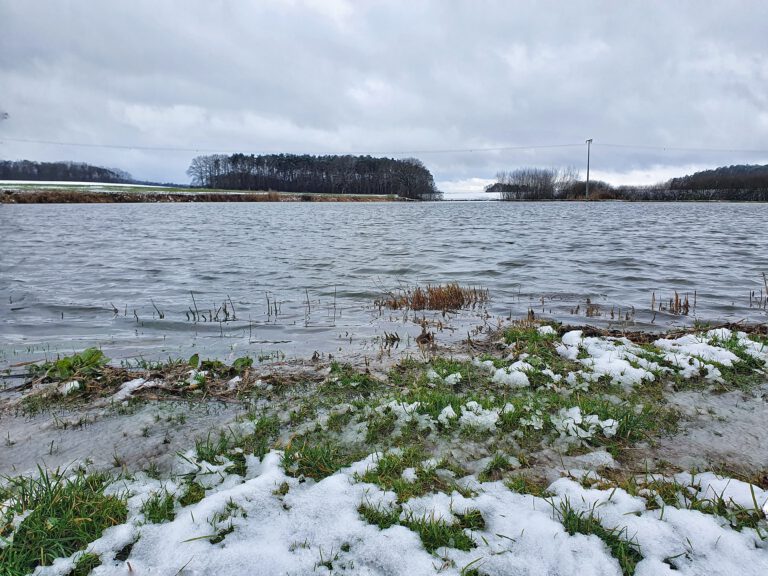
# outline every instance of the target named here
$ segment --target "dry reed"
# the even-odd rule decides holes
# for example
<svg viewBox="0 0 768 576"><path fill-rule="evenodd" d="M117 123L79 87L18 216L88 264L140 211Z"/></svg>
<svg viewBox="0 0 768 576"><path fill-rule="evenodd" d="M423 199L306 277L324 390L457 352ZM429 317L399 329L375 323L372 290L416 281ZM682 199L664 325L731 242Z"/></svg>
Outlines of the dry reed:
<svg viewBox="0 0 768 576"><path fill-rule="evenodd" d="M428 285L424 288L418 287L387 293L384 298L376 301L377 306L396 310L400 309L421 310L434 310L447 311L474 308L487 302L489 298L489 290L475 287L463 287L454 282L446 285Z"/></svg>

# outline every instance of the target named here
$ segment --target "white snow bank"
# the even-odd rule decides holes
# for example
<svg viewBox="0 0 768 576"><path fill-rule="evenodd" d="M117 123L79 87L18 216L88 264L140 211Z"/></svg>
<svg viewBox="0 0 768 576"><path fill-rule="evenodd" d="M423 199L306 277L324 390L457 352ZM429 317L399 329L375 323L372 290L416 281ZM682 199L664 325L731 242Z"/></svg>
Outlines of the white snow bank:
<svg viewBox="0 0 768 576"><path fill-rule="evenodd" d="M475 401L470 401L461 407L462 414L459 419L459 424L463 427L469 427L481 430L486 430L490 431L494 430L499 417L499 409L484 409L480 404Z"/></svg>
<svg viewBox="0 0 768 576"><path fill-rule="evenodd" d="M559 410L557 414L551 416L550 419L556 430L560 433L561 437L569 436L581 439L588 439L593 437L596 433L600 432L606 437L611 437L615 435L618 430L619 423L614 419L610 419L600 420L598 416L593 414L589 415L582 415L580 407L576 406L568 409L563 408Z"/></svg>
<svg viewBox="0 0 768 576"><path fill-rule="evenodd" d="M739 480L720 476L710 472L696 474L682 473L675 476L675 480L682 485L691 487L699 493L695 496L700 500L716 500L721 498L727 502L749 509L759 508L768 516L768 491Z"/></svg>
<svg viewBox="0 0 768 576"><path fill-rule="evenodd" d="M450 422L458 417L451 405L448 405L442 409L437 419L439 423L446 427L450 426Z"/></svg>
<svg viewBox="0 0 768 576"><path fill-rule="evenodd" d="M496 370L492 379L493 382L516 388L530 387L530 382L526 372L534 369L531 365L522 360L519 360L508 367Z"/></svg>
<svg viewBox="0 0 768 576"><path fill-rule="evenodd" d="M628 388L646 381L652 381L656 378L652 370L661 370L660 366L644 361L636 355L642 351L628 340L624 339L589 337L584 338L580 329L563 334L562 341L556 348L561 356L570 360L579 361L587 370L581 373L583 378L589 381L594 381L603 376L609 376L612 382ZM585 352L585 357L579 358L581 351Z"/></svg>
<svg viewBox="0 0 768 576"><path fill-rule="evenodd" d="M698 512L666 506L663 510L646 510L645 499L631 496L621 489L587 489L567 478L554 482L548 490L555 495L549 500L513 492L501 482L479 484L477 496L439 493L420 496L403 503L402 520L422 518L456 524L458 514L477 509L486 523L483 529L466 532L477 545L466 553L450 547L439 548L434 556L426 552L417 533L399 524L383 530L365 521L357 511L361 503L391 509L395 494L355 480L354 473L370 466L375 459L371 456L318 482L297 480L284 474L280 464L280 452L270 452L244 481L224 482L209 490L204 500L177 510L174 521L147 525L138 510L148 495L161 488L158 482L142 476L115 484L114 491L129 490L129 522L106 531L87 549L100 555L103 564L94 571L95 576L122 576L128 572L139 574L189 574L317 574L344 573L366 575L457 575L470 564L489 576L524 574L617 576L622 572L604 542L594 535L568 535L558 518L563 506L569 505L578 513L595 514L602 525L637 543L643 558L637 565L636 575L665 574L673 568L680 575L727 574L762 576L768 572L768 550L751 529L736 532L718 518ZM79 553L68 559L60 559L52 567L38 568L35 575L62 575L71 569ZM126 562L113 559L116 552L135 540ZM223 534L223 540L214 544L209 541L214 534ZM169 483L163 487L171 491L183 489ZM289 491L276 490L285 483Z"/></svg>
<svg viewBox="0 0 768 576"><path fill-rule="evenodd" d="M739 358L736 354L726 349L719 346L710 344L708 339L696 335L691 334L675 339L659 339L654 342L655 346L661 349L669 352L668 356L680 356L684 358L690 358L695 357L706 362L714 362L726 366L732 366L734 362L738 362Z"/></svg>

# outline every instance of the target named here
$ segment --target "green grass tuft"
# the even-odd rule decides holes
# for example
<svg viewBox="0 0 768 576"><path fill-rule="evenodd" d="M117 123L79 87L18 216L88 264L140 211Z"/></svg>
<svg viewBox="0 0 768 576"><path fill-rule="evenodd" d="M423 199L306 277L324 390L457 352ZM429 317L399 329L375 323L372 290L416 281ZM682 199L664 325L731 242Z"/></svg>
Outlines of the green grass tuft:
<svg viewBox="0 0 768 576"><path fill-rule="evenodd" d="M9 479L11 497L5 512L18 514L31 511L14 532L12 543L0 550L0 575L5 576L27 574L39 566L50 566L55 558L67 557L98 538L106 528L126 522L127 510L124 500L115 496L104 496L103 490L107 482L106 476L79 473L67 479L62 474L40 470L38 478L17 477Z"/></svg>
<svg viewBox="0 0 768 576"><path fill-rule="evenodd" d="M70 576L87 576L97 567L102 564L99 555L91 553L86 553L79 558L73 570L70 574Z"/></svg>
<svg viewBox="0 0 768 576"><path fill-rule="evenodd" d="M398 523L401 512L401 508L397 506L390 508L382 507L375 507L365 502L358 507L358 511L363 518L369 523L377 526L382 529L388 528Z"/></svg>
<svg viewBox="0 0 768 576"><path fill-rule="evenodd" d="M173 520L175 516L174 507L174 500L172 495L164 491L155 493L143 504L141 511L149 523L160 523Z"/></svg>
<svg viewBox="0 0 768 576"><path fill-rule="evenodd" d="M476 542L468 535L460 524L453 524L441 519L436 519L432 516L417 517L409 516L400 523L419 535L426 550L432 554L441 547L455 548L464 551L468 551L476 547Z"/></svg>
<svg viewBox="0 0 768 576"><path fill-rule="evenodd" d="M188 485L187 489L184 494L179 500L179 504L182 506L188 506L202 500L205 496L205 490L202 485L196 482L193 482Z"/></svg>
<svg viewBox="0 0 768 576"><path fill-rule="evenodd" d="M557 510L561 521L567 532L571 535L577 534L594 535L604 541L611 553L618 561L624 576L633 576L636 565L643 559L638 543L628 540L626 527L620 530L616 528L608 529L602 526L592 510L588 513L575 511L568 500L563 500Z"/></svg>
<svg viewBox="0 0 768 576"><path fill-rule="evenodd" d="M284 469L288 475L296 477L303 476L319 480L331 475L340 469L352 463L360 455L350 453L342 449L338 444L329 441L314 443L306 439L298 440L293 441L285 448L282 461Z"/></svg>

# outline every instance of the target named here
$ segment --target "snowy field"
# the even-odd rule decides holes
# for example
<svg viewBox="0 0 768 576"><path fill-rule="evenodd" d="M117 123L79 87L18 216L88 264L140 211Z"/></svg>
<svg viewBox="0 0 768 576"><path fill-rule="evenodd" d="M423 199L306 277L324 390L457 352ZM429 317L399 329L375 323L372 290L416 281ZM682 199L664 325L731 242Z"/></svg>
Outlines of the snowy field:
<svg viewBox="0 0 768 576"><path fill-rule="evenodd" d="M316 365L304 371L255 373L245 359L228 365L199 361L110 370L97 352L39 367L26 388L6 397L2 418L8 433L0 472L8 474L0 489L0 574L75 574L449 574L453 575L560 574L726 574L763 575L768 573L768 434L767 337L723 328L632 340L514 322L486 343L464 350L423 351L425 355L388 366ZM214 432L190 437L167 439L174 426L188 426L187 417ZM93 506L88 519L66 513L68 499ZM194 405L202 403L232 406L196 420ZM166 419L163 405L185 403L191 407ZM48 533L72 537L73 545L52 546Z"/></svg>

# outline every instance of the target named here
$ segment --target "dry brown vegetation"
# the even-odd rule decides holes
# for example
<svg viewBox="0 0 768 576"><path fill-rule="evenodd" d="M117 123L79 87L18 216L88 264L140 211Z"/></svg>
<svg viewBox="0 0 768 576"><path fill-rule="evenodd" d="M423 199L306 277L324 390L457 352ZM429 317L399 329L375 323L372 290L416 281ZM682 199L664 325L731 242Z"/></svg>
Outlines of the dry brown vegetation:
<svg viewBox="0 0 768 576"><path fill-rule="evenodd" d="M652 295L651 309L655 312L656 310L668 312L673 315L683 315L687 316L692 308L695 312L696 304L696 292L694 292L694 301L692 306L690 305L688 294L684 294L684 298L675 291L674 296L666 302L662 300L657 301L655 291Z"/></svg>
<svg viewBox="0 0 768 576"><path fill-rule="evenodd" d="M463 287L455 283L443 285L409 288L386 294L384 298L376 301L377 306L396 310L400 309L421 310L439 310L443 311L473 308L488 301L489 293L487 289L472 287Z"/></svg>
<svg viewBox="0 0 768 576"><path fill-rule="evenodd" d="M74 190L4 190L0 197L0 203L15 204L68 203L146 203L169 202L359 202L392 201L393 197L375 196L330 195L268 192L126 192L119 191L111 192L98 192Z"/></svg>

